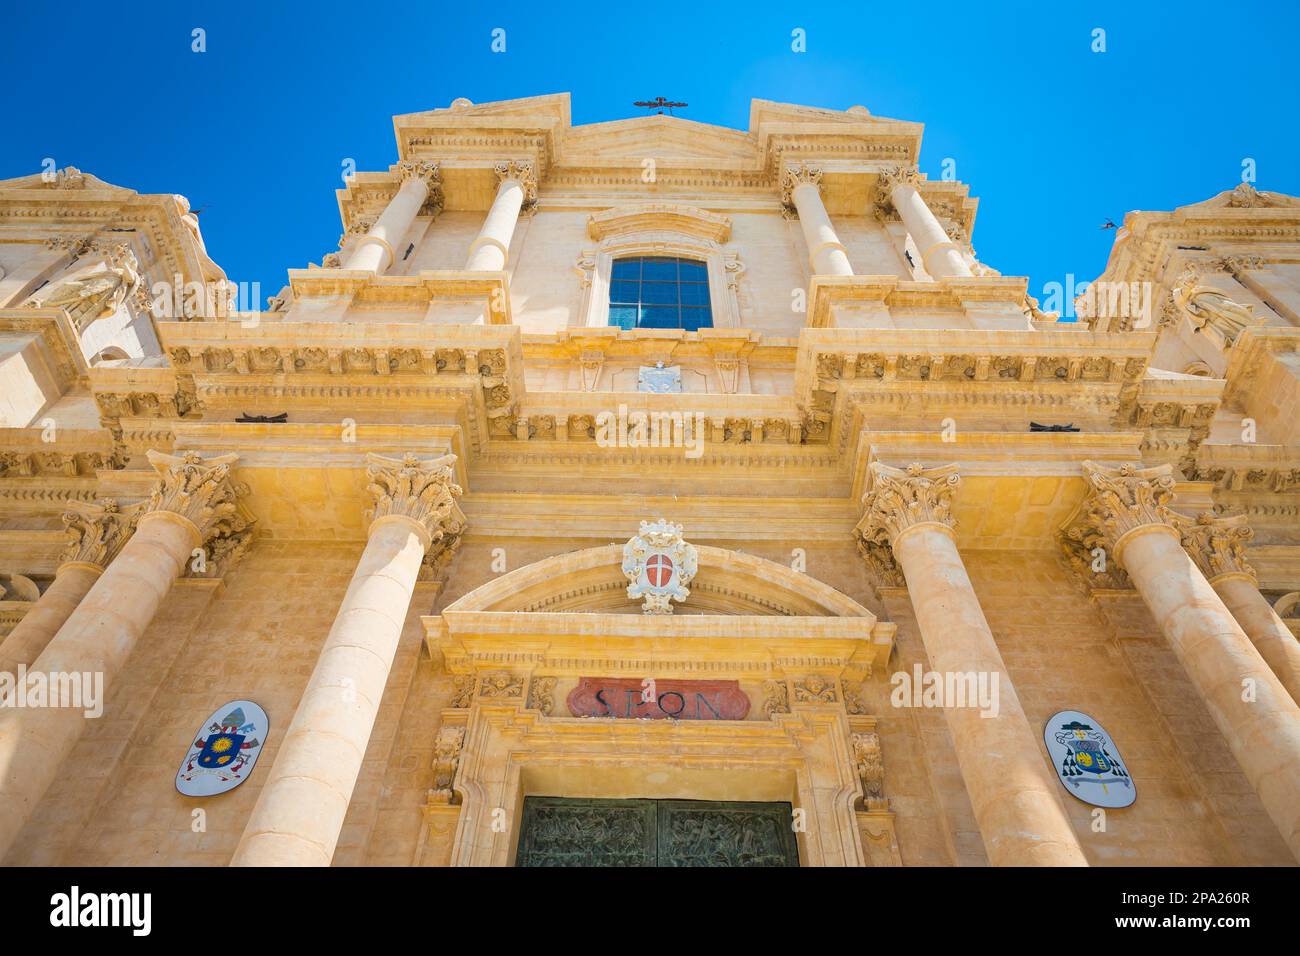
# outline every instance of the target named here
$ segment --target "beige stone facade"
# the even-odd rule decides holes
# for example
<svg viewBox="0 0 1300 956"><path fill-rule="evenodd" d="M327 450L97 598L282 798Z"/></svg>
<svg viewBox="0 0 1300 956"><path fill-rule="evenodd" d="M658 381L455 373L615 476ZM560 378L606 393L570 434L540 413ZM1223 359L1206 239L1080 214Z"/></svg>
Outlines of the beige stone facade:
<svg viewBox="0 0 1300 956"><path fill-rule="evenodd" d="M976 203L966 185L918 175L919 123L755 100L745 132L662 115L574 127L565 94L397 116L398 163L352 177L338 193L342 236L261 310L232 295L184 200L112 186L75 169L0 184L0 671L101 675L102 716L69 707L0 706L0 861L7 865L510 865L517 860L528 797L789 803L802 865L1293 865L1300 846L1300 200L1240 185L1192 207L1128 216L1104 273L1067 323L974 254ZM272 722L258 766L245 784L213 798L183 797L173 782L200 720L232 699L256 700ZM1068 793L1042 742L1045 721L1064 709L1089 713L1114 737L1138 791L1134 804L1102 813ZM733 683L748 703L742 718L669 720L575 713L585 679ZM698 330L618 326L618 264L638 256L697 262L712 322ZM679 528L683 597L629 597L629 542L660 518ZM897 685L918 670L994 682L997 707L898 705Z"/></svg>

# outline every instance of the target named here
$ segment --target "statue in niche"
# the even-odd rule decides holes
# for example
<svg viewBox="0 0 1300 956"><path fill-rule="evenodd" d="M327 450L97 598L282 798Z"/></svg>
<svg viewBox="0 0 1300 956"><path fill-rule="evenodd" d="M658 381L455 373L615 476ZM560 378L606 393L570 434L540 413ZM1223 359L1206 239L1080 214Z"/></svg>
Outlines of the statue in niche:
<svg viewBox="0 0 1300 956"><path fill-rule="evenodd" d="M139 262L128 244L122 243L101 251L101 259L89 268L73 272L70 276L49 286L48 291L42 290L28 300L28 305L43 308L64 308L80 332L96 320L112 316L122 304L136 289L140 281Z"/></svg>
<svg viewBox="0 0 1300 956"><path fill-rule="evenodd" d="M1219 289L1202 283L1200 277L1195 271L1189 270L1182 275L1173 291L1173 301L1190 319L1197 333L1209 327L1221 336L1225 347L1231 348L1242 331L1249 327L1261 324L1264 320L1255 315L1251 306L1235 302Z"/></svg>

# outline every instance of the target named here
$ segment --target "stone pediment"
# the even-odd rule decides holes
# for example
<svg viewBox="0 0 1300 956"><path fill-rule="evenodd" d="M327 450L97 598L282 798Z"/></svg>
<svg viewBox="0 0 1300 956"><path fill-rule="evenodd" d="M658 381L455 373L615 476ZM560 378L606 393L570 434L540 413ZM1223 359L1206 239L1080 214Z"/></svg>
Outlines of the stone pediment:
<svg viewBox="0 0 1300 956"><path fill-rule="evenodd" d="M1300 208L1300 198L1280 193L1260 191L1250 184L1243 182L1232 189L1224 191L1202 202L1179 207L1177 214L1223 209L1239 209Z"/></svg>
<svg viewBox="0 0 1300 956"><path fill-rule="evenodd" d="M524 126L536 126L540 118L550 118L565 126L570 125L570 97L568 93L556 93L476 104L464 99L456 99L447 107L394 116L395 125L399 128L427 125L460 125L462 121L490 120L507 125Z"/></svg>
<svg viewBox="0 0 1300 956"><path fill-rule="evenodd" d="M759 164L758 152L751 138L743 132L667 115L655 115L575 127L566 132L556 162L564 165L589 167L639 165L651 157L656 163L681 164L694 163L740 165L756 168Z"/></svg>
<svg viewBox="0 0 1300 956"><path fill-rule="evenodd" d="M80 190L109 191L125 196L138 195L135 190L108 183L91 174L70 167L59 171L51 177L38 173L8 179L0 180L0 191L37 189L60 190Z"/></svg>
<svg viewBox="0 0 1300 956"><path fill-rule="evenodd" d="M597 242L612 237L655 231L668 231L720 243L726 242L730 236L731 218L691 206L663 203L655 203L616 207L590 216L588 220L588 236Z"/></svg>

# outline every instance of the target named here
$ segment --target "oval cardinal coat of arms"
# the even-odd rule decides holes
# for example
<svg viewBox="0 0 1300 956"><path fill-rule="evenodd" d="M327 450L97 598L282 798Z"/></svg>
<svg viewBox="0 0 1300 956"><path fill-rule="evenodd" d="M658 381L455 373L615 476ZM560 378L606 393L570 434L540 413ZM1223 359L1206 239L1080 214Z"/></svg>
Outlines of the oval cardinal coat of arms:
<svg viewBox="0 0 1300 956"><path fill-rule="evenodd" d="M1105 808L1122 808L1130 805L1136 800L1136 789L1114 742L1097 721L1082 712L1062 711L1049 718L1044 731L1045 743L1059 778L1070 793L1086 803Z"/></svg>
<svg viewBox="0 0 1300 956"><path fill-rule="evenodd" d="M232 790L247 779L254 767L265 740L269 724L265 711L258 704L245 700L236 700L224 706L213 713L193 739L190 749L177 774L176 785L179 792L187 796L200 797L217 795Z"/></svg>

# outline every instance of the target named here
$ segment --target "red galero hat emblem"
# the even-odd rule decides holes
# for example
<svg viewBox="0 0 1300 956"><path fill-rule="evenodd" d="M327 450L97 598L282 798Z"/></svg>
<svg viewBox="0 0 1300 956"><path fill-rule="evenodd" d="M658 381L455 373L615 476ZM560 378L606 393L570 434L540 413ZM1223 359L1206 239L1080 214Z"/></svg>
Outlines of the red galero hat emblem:
<svg viewBox="0 0 1300 956"><path fill-rule="evenodd" d="M665 554L654 554L648 560L646 566L646 577L652 587L661 588L667 586L673 576L674 566L672 560Z"/></svg>

